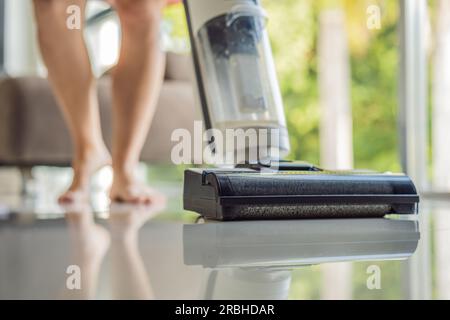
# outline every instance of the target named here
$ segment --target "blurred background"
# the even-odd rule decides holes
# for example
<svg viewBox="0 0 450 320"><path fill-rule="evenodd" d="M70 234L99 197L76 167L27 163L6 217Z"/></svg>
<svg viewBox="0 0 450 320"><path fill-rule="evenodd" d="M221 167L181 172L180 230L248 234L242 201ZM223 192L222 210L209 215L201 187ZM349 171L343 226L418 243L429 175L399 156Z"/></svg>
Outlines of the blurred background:
<svg viewBox="0 0 450 320"><path fill-rule="evenodd" d="M292 150L290 159L300 159L330 167L351 167L384 171L408 171L422 190L430 189L432 180L441 180L439 189L449 189L448 170L440 165L450 159L444 138L446 122L449 118L446 104L449 84L448 55L448 4L446 0L422 1L377 1L321 0L286 0L280 1L262 0L270 18L267 25L271 40L288 122ZM36 43L31 0L1 0L4 25L2 36L3 74L13 77L34 75L45 76L45 69L40 61ZM100 1L88 1L86 37L95 73L100 76L116 63L121 29L113 12L107 12L108 6ZM189 54L189 43L183 8L180 3L166 8L163 29L164 47L166 51Z"/></svg>
<svg viewBox="0 0 450 320"><path fill-rule="evenodd" d="M406 172L411 175L422 194L432 197L447 198L450 191L450 145L448 141L450 118L450 0L360 0L262 0L269 17L267 27L271 41L285 108L292 149L289 158L306 160L330 168L357 168L383 171ZM47 75L37 50L31 0L0 0L0 122L0 192L7 195L16 192L31 195L34 212L47 214L57 194L70 182L71 170L66 168L68 152L54 151L54 159L34 157L35 153L22 154L19 162L9 155L20 152L5 146L26 146L24 135L12 134L11 123L15 129L26 133L32 125L23 122L23 115L17 117L15 104L25 101L21 110L28 110L27 101L35 101L27 96L28 86L10 79L43 78ZM383 291L367 291L365 285L367 263L342 264L332 269L320 266L294 271L291 298L348 297L373 298L405 298L405 291L413 297L449 297L448 285L449 255L444 249L448 239L432 239L432 234L422 233L421 247L413 261L406 265L401 262L381 262L386 286ZM106 4L99 1L88 1L86 36L95 74L101 78L116 62L120 36L118 21ZM165 9L162 31L164 49L179 58L169 59L166 83L189 83L189 76L174 73L190 50L183 6L179 4ZM141 171L153 185L157 185L175 199L180 200L183 168L153 157L156 146L150 146ZM450 223L447 212L437 210L433 220L423 215L425 230L430 223L446 228ZM171 201L169 217L191 221L194 217L183 213L180 201ZM50 131L54 135L63 134L64 126L52 127L52 121L35 127L36 132ZM110 177L110 172L102 172L93 187L100 192ZM193 88L187 84L181 96L178 88L175 95L182 101L191 101L188 91ZM334 286L322 287L318 268L323 268L322 276L336 281ZM431 261L440 260L439 273L431 272ZM430 244L433 240L442 244L432 251ZM44 114L38 112L31 117L35 120ZM431 282L441 284L432 291ZM23 93L10 96L16 89ZM348 281L351 274L355 281Z"/></svg>

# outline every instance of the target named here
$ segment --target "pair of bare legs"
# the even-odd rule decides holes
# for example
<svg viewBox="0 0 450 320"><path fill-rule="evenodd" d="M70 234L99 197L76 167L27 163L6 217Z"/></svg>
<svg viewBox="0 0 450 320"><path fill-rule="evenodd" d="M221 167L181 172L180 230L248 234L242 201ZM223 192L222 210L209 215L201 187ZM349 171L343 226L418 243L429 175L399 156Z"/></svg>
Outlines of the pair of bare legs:
<svg viewBox="0 0 450 320"><path fill-rule="evenodd" d="M139 248L138 236L140 228L148 221L160 213L166 206L165 198L156 195L150 206L134 205L112 205L108 221L109 225L109 231L103 226L95 222L92 210L89 205L68 206L65 217L68 225L71 241L71 261L81 269L80 290L63 290L63 298L70 299L95 299L101 265L109 248L111 256L112 291L114 299L153 299L154 295L148 275Z"/></svg>
<svg viewBox="0 0 450 320"><path fill-rule="evenodd" d="M163 79L164 56L159 47L159 29L162 10L167 0L110 0L119 17L122 31L120 57L112 75L113 81L113 143L111 155L105 145L101 131L96 85L96 80L93 74L83 36L83 30L72 30L66 27L67 9L70 5L78 5L84 13L87 0L33 0L38 30L38 37L43 59L48 69L48 77L69 129L72 138L74 149L73 169L74 173L72 184L66 193L61 196L59 200L65 203L84 201L88 199L90 177L104 165L112 165L114 174L110 195L112 200L136 203L149 203L153 199L151 190L137 181L134 175L153 115Z"/></svg>

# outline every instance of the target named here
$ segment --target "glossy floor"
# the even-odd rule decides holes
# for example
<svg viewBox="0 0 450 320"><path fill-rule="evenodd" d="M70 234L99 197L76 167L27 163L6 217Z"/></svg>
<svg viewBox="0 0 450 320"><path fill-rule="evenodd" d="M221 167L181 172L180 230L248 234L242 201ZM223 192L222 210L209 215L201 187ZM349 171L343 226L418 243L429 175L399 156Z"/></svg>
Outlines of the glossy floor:
<svg viewBox="0 0 450 320"><path fill-rule="evenodd" d="M62 298L111 299L302 299L357 299L450 298L450 203L426 201L421 204L420 219L360 219L239 222L226 223L194 221L194 216L174 210L180 203L179 194L174 193L169 199L168 206L139 207L115 205L108 210L94 213L90 207L64 208L64 212L35 211L25 206L12 207L10 197L0 196L0 247L0 299L58 299Z"/></svg>

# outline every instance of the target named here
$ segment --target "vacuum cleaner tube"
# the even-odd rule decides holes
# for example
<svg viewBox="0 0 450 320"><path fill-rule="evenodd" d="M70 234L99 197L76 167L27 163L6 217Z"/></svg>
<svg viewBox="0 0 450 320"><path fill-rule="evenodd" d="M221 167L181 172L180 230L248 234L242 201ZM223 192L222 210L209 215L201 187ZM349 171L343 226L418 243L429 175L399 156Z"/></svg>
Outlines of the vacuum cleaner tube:
<svg viewBox="0 0 450 320"><path fill-rule="evenodd" d="M230 148L229 143L224 149L226 153L246 152L250 162L255 162L251 154L257 155L257 162L265 158L284 157L289 151L289 144L283 107L268 37L265 29L266 23L266 16L262 8L254 2L247 3L234 5L226 14L222 14L209 20L201 27L196 35L199 59L209 115L212 127L221 131L225 138L229 132L234 132L236 139L244 139L247 143L235 144ZM256 134L256 140L248 137Z"/></svg>

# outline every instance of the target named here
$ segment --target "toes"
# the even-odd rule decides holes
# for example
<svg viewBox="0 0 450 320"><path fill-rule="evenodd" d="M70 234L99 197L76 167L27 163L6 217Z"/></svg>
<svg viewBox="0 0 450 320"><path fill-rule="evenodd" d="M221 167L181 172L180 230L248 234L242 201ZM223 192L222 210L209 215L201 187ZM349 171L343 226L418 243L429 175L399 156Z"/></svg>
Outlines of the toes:
<svg viewBox="0 0 450 320"><path fill-rule="evenodd" d="M141 197L137 196L128 195L126 196L111 196L111 201L117 203L122 203L137 204L141 203L140 198Z"/></svg>
<svg viewBox="0 0 450 320"><path fill-rule="evenodd" d="M143 204L148 205L149 205L153 203L153 198L150 191L146 191L141 197L141 199L140 199Z"/></svg>
<svg viewBox="0 0 450 320"><path fill-rule="evenodd" d="M150 205L152 203L151 199L147 196L142 196L140 199L140 203L146 205Z"/></svg>
<svg viewBox="0 0 450 320"><path fill-rule="evenodd" d="M63 204L69 204L82 203L86 202L88 198L86 194L84 192L76 191L69 191L59 197L58 199L58 203Z"/></svg>
<svg viewBox="0 0 450 320"><path fill-rule="evenodd" d="M61 204L69 204L74 203L74 197L72 193L65 193L58 198L58 202Z"/></svg>
<svg viewBox="0 0 450 320"><path fill-rule="evenodd" d="M165 198L163 195L153 191L153 190L146 188L141 188L143 189L128 191L123 194L119 195L111 193L111 201L117 203L126 203L140 205L145 205L162 204L165 202Z"/></svg>
<svg viewBox="0 0 450 320"><path fill-rule="evenodd" d="M146 188L142 192L142 194L140 198L141 203L147 205L160 204L164 201L165 197L161 194L150 189Z"/></svg>

